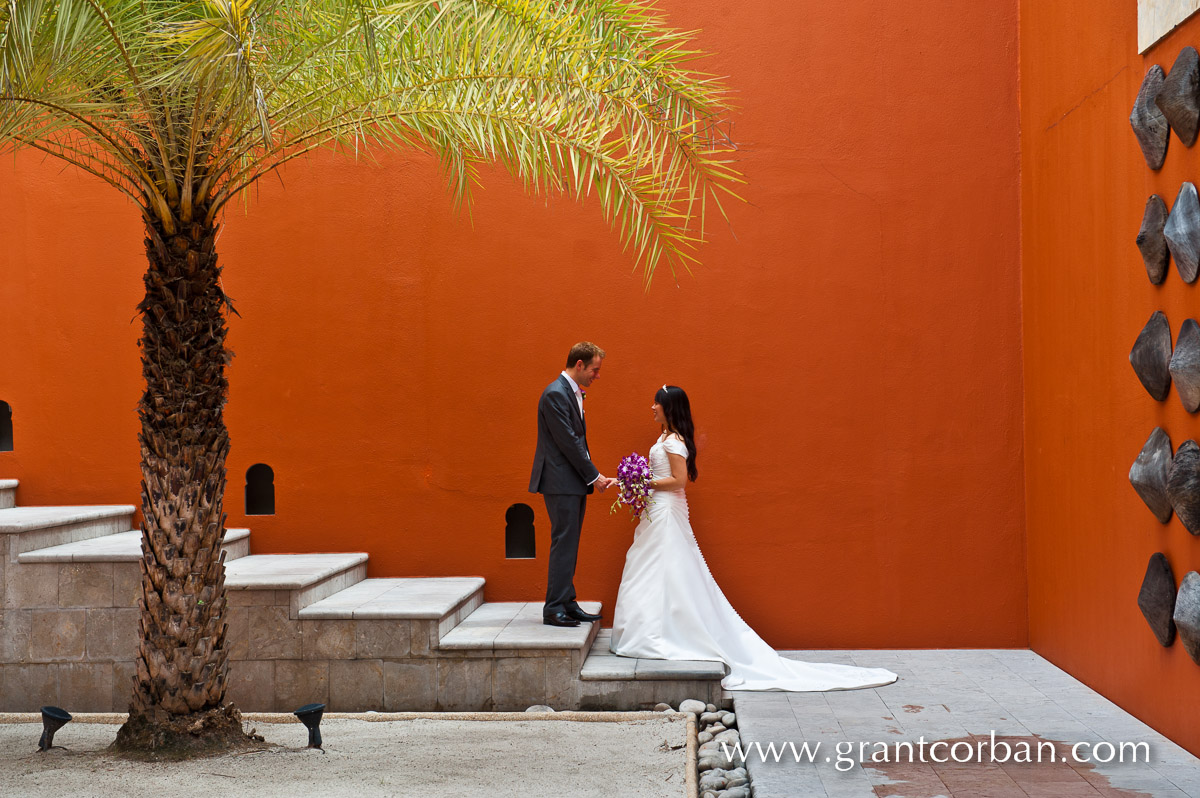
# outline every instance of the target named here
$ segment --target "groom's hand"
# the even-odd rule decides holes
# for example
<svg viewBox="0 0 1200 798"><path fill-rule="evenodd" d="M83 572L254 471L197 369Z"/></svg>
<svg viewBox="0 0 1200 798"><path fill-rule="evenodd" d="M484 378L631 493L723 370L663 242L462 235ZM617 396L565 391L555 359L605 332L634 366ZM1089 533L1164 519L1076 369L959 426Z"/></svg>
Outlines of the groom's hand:
<svg viewBox="0 0 1200 798"><path fill-rule="evenodd" d="M603 493L611 484L611 482L616 481L605 477L601 473L594 483L598 492Z"/></svg>

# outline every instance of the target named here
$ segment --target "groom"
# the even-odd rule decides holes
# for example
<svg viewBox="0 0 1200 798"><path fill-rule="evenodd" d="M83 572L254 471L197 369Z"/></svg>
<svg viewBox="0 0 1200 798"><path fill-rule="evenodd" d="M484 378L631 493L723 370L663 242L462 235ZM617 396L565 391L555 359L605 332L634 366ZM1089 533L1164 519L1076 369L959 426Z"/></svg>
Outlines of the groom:
<svg viewBox="0 0 1200 798"><path fill-rule="evenodd" d="M602 476L591 461L587 445L584 406L585 389L598 377L605 352L593 343L581 342L573 346L568 354L566 370L542 392L538 408L538 437L529 491L543 494L551 524L548 585L543 614L543 624L567 627L579 626L581 621L599 621L601 616L583 611L577 603L573 580L587 495L597 488L602 492L618 481Z"/></svg>

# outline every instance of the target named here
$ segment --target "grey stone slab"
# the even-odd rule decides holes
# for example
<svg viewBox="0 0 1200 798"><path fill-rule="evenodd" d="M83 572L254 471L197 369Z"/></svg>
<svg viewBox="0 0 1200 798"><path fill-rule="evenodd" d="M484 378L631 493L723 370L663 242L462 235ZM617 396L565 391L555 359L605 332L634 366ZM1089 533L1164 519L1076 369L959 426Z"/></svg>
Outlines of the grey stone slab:
<svg viewBox="0 0 1200 798"><path fill-rule="evenodd" d="M276 710L274 685L276 661L236 661L230 663L227 687L227 697L243 711L271 712Z"/></svg>
<svg viewBox="0 0 1200 798"><path fill-rule="evenodd" d="M356 655L356 629L354 620L337 619L337 620L300 620L302 660L315 660L354 659Z"/></svg>
<svg viewBox="0 0 1200 798"><path fill-rule="evenodd" d="M366 563L369 555L361 553L250 555L226 564L226 587L231 590L300 590L327 579L352 568Z"/></svg>
<svg viewBox="0 0 1200 798"><path fill-rule="evenodd" d="M112 606L132 608L137 606L142 593L140 565L134 563L113 563L113 587Z"/></svg>
<svg viewBox="0 0 1200 798"><path fill-rule="evenodd" d="M438 641L438 649L445 652L497 649L517 650L526 649L553 651L573 650L582 651L589 646L595 630L593 624L585 623L577 627L563 628L544 625L541 618L541 604L537 602L500 602L483 604ZM593 612L600 610L597 602L582 602L580 607Z"/></svg>
<svg viewBox="0 0 1200 798"><path fill-rule="evenodd" d="M113 564L101 562L91 563L74 563L68 562L60 565L59 572L59 606L64 607L110 607L113 599Z"/></svg>
<svg viewBox="0 0 1200 798"><path fill-rule="evenodd" d="M0 664L0 704L6 711L19 712L34 712L44 705L59 705L57 670L58 665L41 663L28 663L26 664Z"/></svg>
<svg viewBox="0 0 1200 798"><path fill-rule="evenodd" d="M383 662L379 660L354 660L352 661L330 661L329 666L329 710L334 711L351 712L380 711L384 710L384 677Z"/></svg>
<svg viewBox="0 0 1200 798"><path fill-rule="evenodd" d="M301 610L301 618L335 618L339 617L415 619L438 620L450 615L477 595L481 596L485 580L477 577L463 578L404 578L366 579L322 600L311 604Z"/></svg>
<svg viewBox="0 0 1200 798"><path fill-rule="evenodd" d="M86 712L106 712L111 710L113 691L113 665L107 662L97 663L74 662L60 664L57 668L58 690L58 700L61 706L71 707L71 711Z"/></svg>
<svg viewBox="0 0 1200 798"><path fill-rule="evenodd" d="M581 650L590 645L594 631L595 623L583 622L577 627L559 627L544 625L542 617L542 602L529 602L521 606L510 622L497 634L494 644L496 648L539 649L561 649L568 648ZM589 613L599 613L601 608L600 602L580 602L580 608Z"/></svg>
<svg viewBox="0 0 1200 798"><path fill-rule="evenodd" d="M582 683L579 678L579 668L573 658L550 656L544 658L546 669L546 690L545 703L555 709L579 706L580 687Z"/></svg>
<svg viewBox="0 0 1200 798"><path fill-rule="evenodd" d="M277 606L248 607L249 613L249 657L255 660L300 659L302 654L302 635L299 621L290 619L286 608Z"/></svg>
<svg viewBox="0 0 1200 798"><path fill-rule="evenodd" d="M615 655L591 654L585 661L579 675L581 680L634 680L636 668L638 660L634 658L620 657Z"/></svg>
<svg viewBox="0 0 1200 798"><path fill-rule="evenodd" d="M136 673L136 666L134 662L112 662L112 675L113 689L111 707L108 711L115 712L128 712L131 701Z"/></svg>
<svg viewBox="0 0 1200 798"><path fill-rule="evenodd" d="M136 562L142 558L141 546L142 532L137 529L24 552L17 557L20 563L38 562ZM233 544L248 540L249 529L228 529L223 546L228 549Z"/></svg>
<svg viewBox="0 0 1200 798"><path fill-rule="evenodd" d="M856 766L848 770L840 771L830 763L822 763L816 769L828 798L863 798L876 795L872 781L861 767Z"/></svg>
<svg viewBox="0 0 1200 798"><path fill-rule="evenodd" d="M354 657L365 659L376 658L387 659L406 658L412 653L411 632L413 621L400 619L388 619L384 620L354 620L356 646Z"/></svg>
<svg viewBox="0 0 1200 798"><path fill-rule="evenodd" d="M23 609L0 609L0 663L23 663L29 660L32 631L32 616L33 610Z"/></svg>
<svg viewBox="0 0 1200 798"><path fill-rule="evenodd" d="M30 652L30 659L34 661L64 661L83 660L86 650L86 631L87 609L39 609L33 611Z"/></svg>
<svg viewBox="0 0 1200 798"><path fill-rule="evenodd" d="M437 660L437 710L442 711L491 711L493 704L493 687L494 659L455 659L441 658Z"/></svg>
<svg viewBox="0 0 1200 798"><path fill-rule="evenodd" d="M390 712L409 711L431 711L437 709L437 662L432 659L383 661L384 679L384 698L385 710Z"/></svg>
<svg viewBox="0 0 1200 798"><path fill-rule="evenodd" d="M12 608L51 608L59 606L59 564L17 564L8 562L5 569L4 596L4 606Z"/></svg>
<svg viewBox="0 0 1200 798"><path fill-rule="evenodd" d="M658 660L639 658L637 661L635 678L639 680L710 679L718 681L726 675L726 666L721 662L669 660Z"/></svg>
<svg viewBox="0 0 1200 798"><path fill-rule="evenodd" d="M521 711L530 706L546 703L546 661L542 658L511 657L495 659L493 681L493 711Z"/></svg>
<svg viewBox="0 0 1200 798"><path fill-rule="evenodd" d="M67 506L17 507L0 510L0 534L15 534L97 520L131 518L136 511L136 507L129 505L103 505L101 506Z"/></svg>
<svg viewBox="0 0 1200 798"><path fill-rule="evenodd" d="M755 798L762 798L766 796L786 796L810 798L829 798L817 768L814 764L798 765L794 764L773 766L760 763L747 764L754 789Z"/></svg>
<svg viewBox="0 0 1200 798"><path fill-rule="evenodd" d="M927 741L965 737L967 733L1030 736L1067 743L1147 740L1163 762L1094 764L1099 787L1142 791L1154 797L1188 795L1186 774L1195 773L1200 783L1200 761L1032 652L1000 650L895 652L912 668L912 678L906 682L869 690L809 694L735 693L735 704L744 741L768 743L801 739L829 746L839 743L914 741L923 736ZM830 763L818 762L809 767L821 777L821 792L799 781L794 763L762 766L749 763L756 798L788 798L807 794L869 798L908 793L874 789L887 784L886 774L856 766L847 774L837 774ZM867 651L852 652L854 663L867 666L886 661ZM812 661L838 661L827 652L797 652L797 658ZM911 787L931 796L932 781ZM1043 785L1037 795L1054 795L1053 785ZM794 714L787 718L784 706Z"/></svg>
<svg viewBox="0 0 1200 798"><path fill-rule="evenodd" d="M289 660L276 662L274 676L274 704L281 711L291 711L312 703L326 703L332 711L343 711L333 708L330 696L330 664L328 660L297 661Z"/></svg>

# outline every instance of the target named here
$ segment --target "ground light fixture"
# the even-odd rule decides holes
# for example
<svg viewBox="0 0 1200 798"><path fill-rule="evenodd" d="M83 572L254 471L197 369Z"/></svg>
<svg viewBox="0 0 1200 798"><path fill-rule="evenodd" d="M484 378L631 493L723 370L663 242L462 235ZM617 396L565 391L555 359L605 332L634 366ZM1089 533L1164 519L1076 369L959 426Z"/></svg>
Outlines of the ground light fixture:
<svg viewBox="0 0 1200 798"><path fill-rule="evenodd" d="M43 731L39 743L39 751L46 751L53 748L53 738L56 731L72 720L72 716L62 708L51 706L42 706L41 710L43 725Z"/></svg>
<svg viewBox="0 0 1200 798"><path fill-rule="evenodd" d="M314 748L323 751L319 726L326 705L313 703L303 706L292 713L307 727L309 734L307 748Z"/></svg>

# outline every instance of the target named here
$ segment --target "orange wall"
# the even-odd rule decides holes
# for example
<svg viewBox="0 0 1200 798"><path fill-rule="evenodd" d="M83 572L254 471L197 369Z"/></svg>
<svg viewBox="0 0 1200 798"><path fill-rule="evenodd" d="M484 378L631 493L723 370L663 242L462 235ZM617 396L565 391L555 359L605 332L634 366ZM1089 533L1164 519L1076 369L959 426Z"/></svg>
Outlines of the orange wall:
<svg viewBox="0 0 1200 798"><path fill-rule="evenodd" d="M1184 319L1196 315L1199 286L1183 284L1173 264L1163 286L1151 286L1134 242L1147 197L1157 192L1172 206L1182 180L1196 180L1200 148L1185 149L1172 134L1166 164L1157 175L1146 166L1127 120L1142 79L1153 62L1169 69L1182 46L1200 44L1200 19L1193 19L1143 57L1137 54L1135 5L1127 0L1025 0L1021 5L1022 219L1026 477L1031 647L1198 755L1200 732L1194 713L1200 698L1200 671L1178 642L1168 650L1158 646L1135 601L1151 553L1165 551L1178 580L1200 565L1200 543L1175 519L1161 526L1128 484L1127 471L1156 424L1168 432L1175 447L1200 433L1200 423L1184 411L1174 390L1162 404L1149 398L1126 359L1137 335L1155 309L1166 312L1175 338Z"/></svg>
<svg viewBox="0 0 1200 798"><path fill-rule="evenodd" d="M659 275L648 295L595 205L524 197L503 174L486 174L471 221L454 213L428 158L410 154L370 165L321 156L261 184L247 212L231 210L220 243L227 289L242 315L231 322L229 524L251 526L256 552L366 550L373 576L478 574L488 578L488 600L540 600L544 592L548 525L541 500L526 493L539 391L556 375L570 343L590 337L610 352L588 403L593 458L610 470L629 450L645 451L656 435L649 408L655 388L668 381L690 391L698 427L700 480L690 494L696 531L718 580L744 616L778 647L905 647L1022 646L1027 644L1019 334L1016 3L864 3L671 0L663 4L677 27L701 30L700 46L717 54L705 64L737 89L736 138L745 145L746 204L731 208L732 231L719 229L692 276ZM17 452L0 455L0 476L22 478L19 503L137 502L137 304L143 265L137 212L89 179L24 156L0 164L0 396L15 406ZM590 502L577 581L581 596L613 604L632 525L602 498ZM536 561L503 560L504 511L514 501L533 505L540 541ZM241 477L257 461L276 469L278 515L243 518Z"/></svg>

